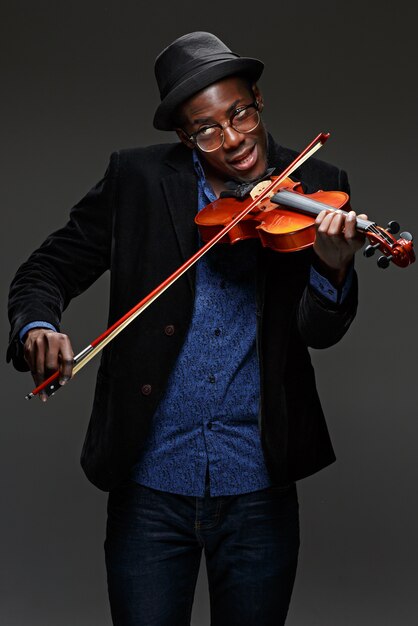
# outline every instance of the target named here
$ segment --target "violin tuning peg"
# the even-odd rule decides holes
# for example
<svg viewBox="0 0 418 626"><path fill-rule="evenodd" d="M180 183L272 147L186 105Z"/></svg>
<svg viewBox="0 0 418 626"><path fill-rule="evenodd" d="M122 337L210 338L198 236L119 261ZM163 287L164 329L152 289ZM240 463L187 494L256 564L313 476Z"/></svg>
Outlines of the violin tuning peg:
<svg viewBox="0 0 418 626"><path fill-rule="evenodd" d="M368 258L369 258L375 254L375 249L373 245L367 245L364 250L363 253L364 256Z"/></svg>
<svg viewBox="0 0 418 626"><path fill-rule="evenodd" d="M389 233L394 234L398 233L400 229L400 226L398 222L394 221L390 221L387 225L387 227L386 229Z"/></svg>
<svg viewBox="0 0 418 626"><path fill-rule="evenodd" d="M392 260L392 255L386 256L383 255L378 259L377 264L380 268L385 269L389 266L390 262L391 258Z"/></svg>
<svg viewBox="0 0 418 626"><path fill-rule="evenodd" d="M413 237L411 233L407 231L403 231L400 235L400 238L402 238L406 240L407 241L412 241L413 239Z"/></svg>
<svg viewBox="0 0 418 626"><path fill-rule="evenodd" d="M368 258L369 258L374 255L374 254L376 250L379 246L380 244L378 243L376 244L370 244L366 246L363 252L363 255Z"/></svg>

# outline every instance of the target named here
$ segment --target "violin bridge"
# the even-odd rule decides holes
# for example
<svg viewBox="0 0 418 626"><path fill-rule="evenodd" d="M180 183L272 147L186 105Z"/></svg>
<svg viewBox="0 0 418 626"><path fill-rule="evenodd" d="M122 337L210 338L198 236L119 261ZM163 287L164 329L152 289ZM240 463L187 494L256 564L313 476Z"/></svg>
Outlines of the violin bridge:
<svg viewBox="0 0 418 626"><path fill-rule="evenodd" d="M262 181L257 184L250 192L251 197L255 200L256 200L259 195L270 185L271 185L271 180L265 180L267 181Z"/></svg>

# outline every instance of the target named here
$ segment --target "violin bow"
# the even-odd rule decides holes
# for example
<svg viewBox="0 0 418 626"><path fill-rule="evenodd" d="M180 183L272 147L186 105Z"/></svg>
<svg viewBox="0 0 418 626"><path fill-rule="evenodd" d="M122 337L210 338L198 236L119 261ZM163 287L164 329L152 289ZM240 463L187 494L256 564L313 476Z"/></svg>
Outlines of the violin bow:
<svg viewBox="0 0 418 626"><path fill-rule="evenodd" d="M290 164L287 168L268 185L264 188L262 192L248 205L228 224L173 273L118 320L74 357L74 366L72 372L72 377L76 374L96 355L134 320L178 279L212 248L216 244L265 197L278 187L285 178L289 176L318 150L322 147L329 137L331 133L319 133L308 145ZM47 396L51 396L63 386L58 383L60 373L58 369L49 377L24 397L29 400L43 391Z"/></svg>

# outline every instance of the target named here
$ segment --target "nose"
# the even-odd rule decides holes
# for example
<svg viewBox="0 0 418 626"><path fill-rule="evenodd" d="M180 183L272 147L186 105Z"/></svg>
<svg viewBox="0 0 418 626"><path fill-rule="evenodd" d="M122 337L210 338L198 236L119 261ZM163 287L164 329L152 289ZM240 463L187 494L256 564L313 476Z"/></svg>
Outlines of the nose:
<svg viewBox="0 0 418 626"><path fill-rule="evenodd" d="M235 130L232 126L228 125L227 127L223 129L224 135L224 149L229 150L235 150L245 139L244 134L239 132Z"/></svg>

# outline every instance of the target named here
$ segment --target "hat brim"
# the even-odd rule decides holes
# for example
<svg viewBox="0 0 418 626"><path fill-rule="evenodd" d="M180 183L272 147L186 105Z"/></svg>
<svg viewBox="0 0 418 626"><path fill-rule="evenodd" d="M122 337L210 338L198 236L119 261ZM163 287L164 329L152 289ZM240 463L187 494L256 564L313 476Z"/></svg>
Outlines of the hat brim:
<svg viewBox="0 0 418 626"><path fill-rule="evenodd" d="M161 130L173 130L174 126L172 116L176 108L183 102L214 82L235 74L243 75L256 82L260 77L264 69L264 65L260 60L249 58L241 57L235 59L221 60L214 63L191 76L183 82L178 85L171 91L167 95L161 102L155 113L153 123L155 128Z"/></svg>

